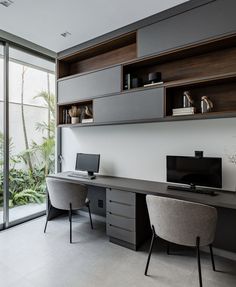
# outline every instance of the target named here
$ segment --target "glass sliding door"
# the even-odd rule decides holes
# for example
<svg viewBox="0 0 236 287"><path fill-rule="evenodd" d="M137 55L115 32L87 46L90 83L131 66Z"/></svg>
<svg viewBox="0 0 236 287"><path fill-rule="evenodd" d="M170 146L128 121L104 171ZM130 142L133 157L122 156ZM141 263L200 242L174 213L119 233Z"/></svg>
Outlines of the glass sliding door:
<svg viewBox="0 0 236 287"><path fill-rule="evenodd" d="M2 44L0 42L0 230L3 224L3 214L4 200L3 181L4 161L4 48Z"/></svg>
<svg viewBox="0 0 236 287"><path fill-rule="evenodd" d="M37 56L22 51L14 48L10 48L9 53L9 139L10 143L9 148L9 157L10 161L9 176L9 221L12 222L20 220L45 211L45 178L50 172L54 172L55 148L55 64Z"/></svg>

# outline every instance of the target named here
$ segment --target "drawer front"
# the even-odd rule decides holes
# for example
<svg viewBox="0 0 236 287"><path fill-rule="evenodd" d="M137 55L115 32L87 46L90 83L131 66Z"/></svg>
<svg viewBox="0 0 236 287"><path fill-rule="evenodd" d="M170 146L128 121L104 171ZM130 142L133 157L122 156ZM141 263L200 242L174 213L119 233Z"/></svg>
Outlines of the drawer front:
<svg viewBox="0 0 236 287"><path fill-rule="evenodd" d="M120 203L130 204L131 205L135 205L135 202L136 194L132 192L130 192L114 189L107 189L106 193L106 197L108 201Z"/></svg>
<svg viewBox="0 0 236 287"><path fill-rule="evenodd" d="M103 95L116 93L120 92L121 88L121 66L118 66L79 76L68 79L62 80L58 82L58 104L74 102L94 98Z"/></svg>
<svg viewBox="0 0 236 287"><path fill-rule="evenodd" d="M162 118L164 115L164 88L157 88L155 89L151 89L133 92L129 92L118 95L111 96L95 99L93 103L94 117L94 123L108 123L130 121L148 120Z"/></svg>
<svg viewBox="0 0 236 287"><path fill-rule="evenodd" d="M131 218L129 218L122 216L116 215L111 212L108 212L107 215L106 219L108 224L111 224L113 226L119 227L129 231L131 231L135 232L136 230L135 221L136 223L135 219Z"/></svg>
<svg viewBox="0 0 236 287"><path fill-rule="evenodd" d="M135 219L136 218L135 213L135 206L129 204L119 203L109 200L107 200L107 206L106 206L108 214L110 211L110 213L123 216L126 217Z"/></svg>
<svg viewBox="0 0 236 287"><path fill-rule="evenodd" d="M107 235L115 238L118 239L134 244L136 244L136 233L131 231L128 231L124 229L114 226L111 224L107 223Z"/></svg>
<svg viewBox="0 0 236 287"><path fill-rule="evenodd" d="M179 47L181 47L208 39L225 34L234 32L236 29L235 13L236 5L236 0L231 0L227 1L227 6L224 0L218 0L196 8L166 19L145 27L138 30L138 57L148 56L146 55L156 54Z"/></svg>

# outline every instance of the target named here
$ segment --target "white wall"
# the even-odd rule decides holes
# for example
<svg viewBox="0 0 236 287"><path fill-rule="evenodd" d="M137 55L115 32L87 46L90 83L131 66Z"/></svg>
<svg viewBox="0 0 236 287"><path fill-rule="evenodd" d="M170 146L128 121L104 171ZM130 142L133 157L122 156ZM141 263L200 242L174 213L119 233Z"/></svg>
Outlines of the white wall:
<svg viewBox="0 0 236 287"><path fill-rule="evenodd" d="M217 156L223 158L223 188L233 190L235 190L236 180L236 166L229 162L228 155L236 154L236 119L216 119L214 120L204 120L162 123L156 123L129 125L106 126L100 127L71 128L64 128L62 132L62 153L64 158L63 165L63 171L68 170L74 170L76 153L80 152L101 154L101 164L100 173L103 174L159 181L165 181L166 177L166 155L193 155L195 150L203 150L205 156Z"/></svg>

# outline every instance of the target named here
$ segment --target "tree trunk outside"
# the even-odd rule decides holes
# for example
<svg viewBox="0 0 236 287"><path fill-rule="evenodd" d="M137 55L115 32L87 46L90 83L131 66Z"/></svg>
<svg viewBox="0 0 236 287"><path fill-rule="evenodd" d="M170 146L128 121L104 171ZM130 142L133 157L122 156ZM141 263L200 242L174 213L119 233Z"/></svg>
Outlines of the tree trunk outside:
<svg viewBox="0 0 236 287"><path fill-rule="evenodd" d="M26 125L25 121L24 106L24 84L25 78L26 68L24 65L22 68L22 75L21 96L21 112L22 122L24 138L25 146L26 150L29 150L29 145L28 141ZM29 168L29 169L32 174L33 168L31 158L29 153L27 153L27 161Z"/></svg>

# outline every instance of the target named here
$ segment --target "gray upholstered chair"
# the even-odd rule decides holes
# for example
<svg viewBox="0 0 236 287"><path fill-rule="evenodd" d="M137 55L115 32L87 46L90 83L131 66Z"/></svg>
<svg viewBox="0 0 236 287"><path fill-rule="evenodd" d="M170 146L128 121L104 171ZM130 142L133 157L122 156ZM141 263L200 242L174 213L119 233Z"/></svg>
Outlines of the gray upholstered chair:
<svg viewBox="0 0 236 287"><path fill-rule="evenodd" d="M202 287L202 281L200 257L200 247L209 245L210 249L213 270L215 271L215 267L212 247L212 243L214 239L217 220L217 210L213 207L201 204L157 196L147 195L146 199L150 221L152 229L152 238L148 257L145 271L145 275L147 275L148 268L152 251L154 240L159 237L169 242L186 246L195 247L197 251L197 257L199 277L199 283Z"/></svg>
<svg viewBox="0 0 236 287"><path fill-rule="evenodd" d="M88 191L86 186L80 184L74 183L70 183L48 177L46 180L47 186L50 202L44 230L44 234L46 231L47 225L51 210L52 206L58 209L65 210L69 211L70 233L70 243L72 243L72 211L77 210L85 206L88 208L90 220L91 227L93 230L93 225L91 216L90 207L90 202L87 198Z"/></svg>

